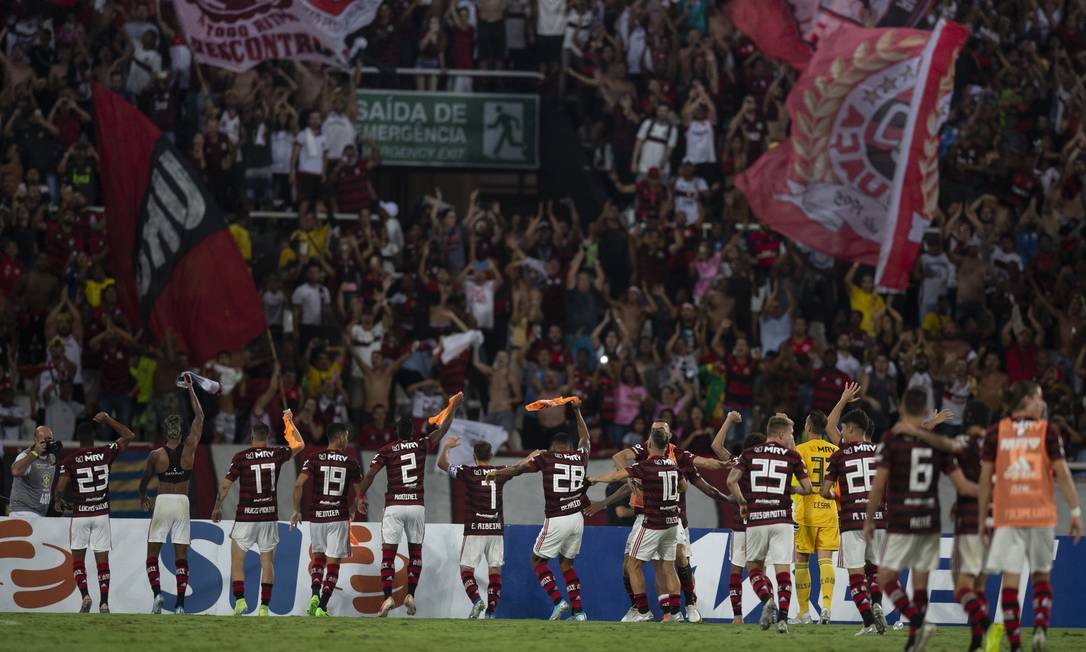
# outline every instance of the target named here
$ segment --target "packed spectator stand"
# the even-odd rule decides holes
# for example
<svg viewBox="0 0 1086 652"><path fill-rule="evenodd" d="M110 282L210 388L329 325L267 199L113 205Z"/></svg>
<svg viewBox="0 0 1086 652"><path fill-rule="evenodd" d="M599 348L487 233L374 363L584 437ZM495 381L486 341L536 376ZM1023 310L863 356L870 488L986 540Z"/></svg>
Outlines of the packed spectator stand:
<svg viewBox="0 0 1086 652"><path fill-rule="evenodd" d="M875 289L872 271L810 251L758 225L733 179L789 133L784 101L796 73L760 54L724 17L721 2L540 0L402 1L384 3L349 71L278 60L239 74L195 64L167 2L81 0L73 3L12 2L3 10L0 197L0 434L18 441L40 422L66 441L101 408L155 442L165 416L188 409L174 382L180 370L191 369L222 382L224 393L207 399L206 443L243 443L251 422L288 404L306 441L320 445L327 423L348 421L361 448L375 449L393 438L397 415L423 419L441 408L449 394L466 391L470 418L505 427L510 451L537 449L567 425L559 414L523 412L525 402L572 393L580 395L599 457L644 439L653 418L668 419L685 448L704 454L727 410L744 416L728 442L733 447L777 410L796 416L833 407L846 380L858 380L877 438L892 424L902 389L925 387L931 407L953 411L944 433L956 435L966 403L979 399L1000 414L1003 389L1015 379L1037 378L1072 459L1084 461L1086 354L1086 241L1083 234L1086 166L1086 6L1081 0L941 1L934 13L967 25L973 35L958 60L953 108L942 134L940 210L931 223L908 292L888 295ZM110 275L90 95L95 80L132 101L185 153L231 221L230 230L261 292L270 334L209 361L192 361L173 336L158 342L123 316ZM530 197L496 194L460 181L419 193L401 179L411 171L382 167L380 146L358 137L353 96L357 88L528 92L540 94L574 127L563 146L605 192L595 204L553 193ZM454 74L469 69L536 71L540 80ZM455 346L475 331L482 333L480 346Z"/></svg>

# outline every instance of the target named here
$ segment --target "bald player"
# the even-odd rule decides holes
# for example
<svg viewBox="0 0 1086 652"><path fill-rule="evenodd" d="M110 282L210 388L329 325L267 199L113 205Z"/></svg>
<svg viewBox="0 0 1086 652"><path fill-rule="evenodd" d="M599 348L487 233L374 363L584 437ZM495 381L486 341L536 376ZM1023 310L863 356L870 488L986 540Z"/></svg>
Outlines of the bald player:
<svg viewBox="0 0 1086 652"><path fill-rule="evenodd" d="M139 486L141 504L143 511L150 511L153 505L146 492L152 476L157 475L159 483L147 540L146 572L153 595L152 614L161 614L164 601L160 591L159 553L168 536L175 550L176 613L183 615L189 577L187 555L190 539L189 482L194 464L196 450L202 435L204 415L189 376L185 375L181 381L188 394L194 417L187 436L181 441L182 418L176 414L168 416L164 421L166 441L162 447L153 450L148 457Z"/></svg>

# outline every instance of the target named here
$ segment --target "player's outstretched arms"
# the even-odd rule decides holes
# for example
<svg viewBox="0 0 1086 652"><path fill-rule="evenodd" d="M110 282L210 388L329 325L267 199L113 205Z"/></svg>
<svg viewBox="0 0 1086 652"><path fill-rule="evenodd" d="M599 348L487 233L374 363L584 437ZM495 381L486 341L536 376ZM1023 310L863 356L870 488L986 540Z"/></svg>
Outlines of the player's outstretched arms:
<svg viewBox="0 0 1086 652"><path fill-rule="evenodd" d="M485 478L489 481L504 478L510 478L536 470L532 466L530 460L499 469L493 469L487 472ZM542 451L537 451L532 455L532 459L537 454Z"/></svg>
<svg viewBox="0 0 1086 652"><path fill-rule="evenodd" d="M630 476L624 468L604 475L598 476L593 476L586 478L587 485L602 484L608 484L626 479Z"/></svg>
<svg viewBox="0 0 1086 652"><path fill-rule="evenodd" d="M190 432L184 441L182 455L186 457L194 454L197 446L201 441L204 422L204 414L202 406L195 392L190 378L186 373L183 380L189 395L191 408L194 415L190 428Z"/></svg>
<svg viewBox="0 0 1086 652"><path fill-rule="evenodd" d="M603 500L591 503L589 507L584 510L584 514L590 517L604 510L613 505L623 502L632 492L632 488L628 482L621 489L617 490Z"/></svg>
<svg viewBox="0 0 1086 652"><path fill-rule="evenodd" d="M221 483L214 505L211 516L212 521L216 523L222 521L222 513L221 511L222 503L232 487L233 481L229 478L224 478Z"/></svg>
<svg viewBox="0 0 1086 652"><path fill-rule="evenodd" d="M735 502L734 498L725 494L702 478L699 477L698 479L694 481L694 486L698 488L702 493L719 502Z"/></svg>
<svg viewBox="0 0 1086 652"><path fill-rule="evenodd" d="M453 435L447 437L446 444L437 462L437 467L443 471L448 472L450 467L449 458L449 450L458 446L460 442L460 437Z"/></svg>
<svg viewBox="0 0 1086 652"><path fill-rule="evenodd" d="M741 516L745 519L747 515L747 504L739 486L739 481L744 473L741 468L733 468L729 474L727 480L727 484L729 491L735 502L739 507Z"/></svg>
<svg viewBox="0 0 1086 652"><path fill-rule="evenodd" d="M299 473L294 487L293 496L293 513L290 520L291 528L296 528L302 519L300 508L304 486L309 477L309 473Z"/></svg>
<svg viewBox="0 0 1086 652"><path fill-rule="evenodd" d="M839 421L847 405L859 399L861 392L861 387L859 383L853 382L846 382L840 398L827 416L826 433L832 443L836 445L840 445L841 433L839 425Z"/></svg>
<svg viewBox="0 0 1086 652"><path fill-rule="evenodd" d="M305 444L293 421L292 411L289 408L283 411L282 416L284 424L284 436L289 446L292 460L305 448Z"/></svg>
<svg viewBox="0 0 1086 652"><path fill-rule="evenodd" d="M735 463L734 458L724 459L716 459L700 456L693 456L693 465L700 469L713 470L724 470L733 467Z"/></svg>
<svg viewBox="0 0 1086 652"><path fill-rule="evenodd" d="M119 422L106 412L102 411L96 414L93 419L96 423L108 425L119 437L115 442L117 446L118 450L125 450L127 446L135 437L135 433L127 426Z"/></svg>
<svg viewBox="0 0 1086 652"><path fill-rule="evenodd" d="M925 429L910 425L903 422L898 422L891 429L892 434L897 435L909 435L935 449L946 453L957 454L963 450L963 445L958 441L930 431Z"/></svg>
<svg viewBox="0 0 1086 652"><path fill-rule="evenodd" d="M718 430L711 444L711 448L719 460L728 461L732 459L732 455L727 449L724 444L728 433L735 424L742 422L742 416L736 411L730 411L726 416L724 422Z"/></svg>
<svg viewBox="0 0 1086 652"><path fill-rule="evenodd" d="M578 446L578 450L586 451L586 455L591 449L591 439L589 430L581 412L581 399L578 397L574 397L570 403L572 407L577 424L577 428L579 437Z"/></svg>
<svg viewBox="0 0 1086 652"><path fill-rule="evenodd" d="M612 460L616 469L620 470L624 469L635 461L635 454L632 448L626 448L619 451L612 456Z"/></svg>

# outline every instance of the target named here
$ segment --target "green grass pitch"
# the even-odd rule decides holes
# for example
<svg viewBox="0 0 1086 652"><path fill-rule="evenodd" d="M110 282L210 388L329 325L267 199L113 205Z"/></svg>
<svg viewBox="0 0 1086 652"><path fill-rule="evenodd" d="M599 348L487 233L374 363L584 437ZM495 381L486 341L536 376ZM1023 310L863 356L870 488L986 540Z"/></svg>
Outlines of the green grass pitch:
<svg viewBox="0 0 1086 652"><path fill-rule="evenodd" d="M466 650L472 652L499 650L552 652L626 650L688 650L753 649L763 652L797 652L897 650L904 648L905 632L888 632L884 637L853 638L857 626L794 626L788 635L779 635L773 630L762 632L757 625L736 626L716 623L686 624L588 622L584 623L513 620L480 621L394 618L386 620L367 618L246 617L242 618L206 616L0 613L0 632L5 650L28 651L75 649L84 652L128 650L165 650L245 652L270 652L288 650L323 652L368 650L394 652L405 650ZM928 649L962 651L968 648L968 630L962 627L941 627ZM1049 650L1086 650L1086 629L1060 629L1049 632ZM1029 632L1025 632L1023 643L1029 650Z"/></svg>

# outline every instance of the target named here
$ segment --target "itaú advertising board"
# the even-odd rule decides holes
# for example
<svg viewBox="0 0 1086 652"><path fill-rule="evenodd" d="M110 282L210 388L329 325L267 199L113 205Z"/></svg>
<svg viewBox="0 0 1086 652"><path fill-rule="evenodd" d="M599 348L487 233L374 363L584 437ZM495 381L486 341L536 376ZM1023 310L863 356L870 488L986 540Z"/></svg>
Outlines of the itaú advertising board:
<svg viewBox="0 0 1086 652"><path fill-rule="evenodd" d="M29 611L76 612L81 599L73 578L68 544L69 518L52 518L29 520L0 517L0 611ZM592 620L618 620L629 607L620 569L628 529L615 527L586 527L577 563L585 609ZM417 593L418 617L464 618L471 609L458 573L463 526L451 524L428 524L423 549L423 569ZM230 585L230 522L193 521L189 561L190 582L185 606L187 612L224 615L234 612ZM383 599L380 578L380 524L353 523L351 557L342 563L337 589L330 602L330 615L344 617L375 616ZM112 535L110 608L113 612L144 613L150 610L151 596L144 565L148 519L113 519ZM528 559L540 526L512 525L504 530L505 564L498 618L547 618L552 605L540 586ZM701 614L708 620L732 620L733 613L728 596L730 531L693 528L690 550ZM310 594L308 523L294 529L280 521L274 587L269 611L275 615L304 615ZM1052 576L1056 596L1050 624L1055 627L1086 627L1081 610L1073 609L1076 587L1086 585L1086 548L1059 537ZM965 624L965 614L955 601L949 567L953 538L943 537L941 569L932 573L929 618L940 624ZM848 590L847 571L838 567L832 609L835 623L861 622ZM259 602L259 558L254 551L245 560L246 599L252 613ZM162 548L161 581L167 610L174 605L174 557L171 545ZM406 544L402 544L395 562L394 599L401 604L407 585ZM749 622L757 622L760 604L748 582L743 583L743 616ZM97 606L98 592L94 564L87 560L89 593ZM1024 625L1032 625L1030 588L1021 598ZM483 596L488 579L485 567L477 570L476 578ZM987 596L999 596L999 579L990 579ZM897 619L888 598L883 603L891 622ZM989 611L1000 618L994 598ZM812 577L817 577L817 563L812 559ZM404 616L404 610L396 609L391 617ZM793 616L799 605L793 600Z"/></svg>

